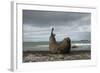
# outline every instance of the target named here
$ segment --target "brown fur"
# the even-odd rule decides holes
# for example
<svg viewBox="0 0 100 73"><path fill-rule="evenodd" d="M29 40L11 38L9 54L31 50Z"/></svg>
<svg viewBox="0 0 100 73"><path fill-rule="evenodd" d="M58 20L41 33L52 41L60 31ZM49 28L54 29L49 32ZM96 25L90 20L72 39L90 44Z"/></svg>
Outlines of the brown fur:
<svg viewBox="0 0 100 73"><path fill-rule="evenodd" d="M54 28L52 28L51 34L49 40L49 49L51 53L69 53L71 48L71 41L69 37L67 38L63 38L65 39L61 42L60 43L56 42L55 35L53 32Z"/></svg>

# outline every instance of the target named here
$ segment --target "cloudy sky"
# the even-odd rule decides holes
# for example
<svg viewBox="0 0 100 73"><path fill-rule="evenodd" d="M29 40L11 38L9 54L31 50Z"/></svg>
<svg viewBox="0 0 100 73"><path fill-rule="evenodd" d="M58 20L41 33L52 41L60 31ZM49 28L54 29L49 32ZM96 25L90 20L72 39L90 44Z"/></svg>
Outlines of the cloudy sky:
<svg viewBox="0 0 100 73"><path fill-rule="evenodd" d="M64 37L69 37L73 40L90 40L91 38L90 39L91 35L90 37L91 33L91 15L90 13L86 13L70 12L63 12L47 11L41 11L27 10L23 10L23 39L25 42L44 41L48 41L49 39L49 38L51 31L51 27L54 27L55 31L54 29L54 33L56 34L56 38L58 42L59 41L63 40Z"/></svg>

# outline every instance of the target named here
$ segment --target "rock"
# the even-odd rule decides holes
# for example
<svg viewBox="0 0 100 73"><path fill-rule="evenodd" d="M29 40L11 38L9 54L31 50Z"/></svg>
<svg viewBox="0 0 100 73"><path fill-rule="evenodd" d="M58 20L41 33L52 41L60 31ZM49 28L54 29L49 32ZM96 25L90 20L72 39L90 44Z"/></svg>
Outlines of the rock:
<svg viewBox="0 0 100 73"><path fill-rule="evenodd" d="M73 45L72 48L79 48L79 46Z"/></svg>

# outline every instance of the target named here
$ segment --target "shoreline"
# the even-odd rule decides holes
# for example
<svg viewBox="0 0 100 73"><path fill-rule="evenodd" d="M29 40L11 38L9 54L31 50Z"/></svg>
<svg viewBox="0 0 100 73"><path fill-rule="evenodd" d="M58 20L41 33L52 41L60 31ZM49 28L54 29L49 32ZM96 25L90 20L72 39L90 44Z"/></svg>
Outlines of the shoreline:
<svg viewBox="0 0 100 73"><path fill-rule="evenodd" d="M31 48L24 48L23 51L49 51L49 47L33 47ZM86 47L84 46L85 47L77 46L73 46L71 49L71 51L91 51L91 46Z"/></svg>

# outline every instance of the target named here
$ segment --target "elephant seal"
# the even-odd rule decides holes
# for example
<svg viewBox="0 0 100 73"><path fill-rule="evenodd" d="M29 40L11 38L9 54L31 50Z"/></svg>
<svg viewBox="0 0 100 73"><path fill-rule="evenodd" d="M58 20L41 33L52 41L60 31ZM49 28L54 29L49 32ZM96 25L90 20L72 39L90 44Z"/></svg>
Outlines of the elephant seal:
<svg viewBox="0 0 100 73"><path fill-rule="evenodd" d="M58 53L70 53L71 47L71 40L68 36L67 38L63 38L65 39L60 43L59 42L58 49Z"/></svg>
<svg viewBox="0 0 100 73"><path fill-rule="evenodd" d="M52 28L51 34L49 40L49 49L51 53L56 53L57 51L57 43L55 38L55 34L53 32L54 28Z"/></svg>
<svg viewBox="0 0 100 73"><path fill-rule="evenodd" d="M63 42L62 40L59 44L56 40L54 32L53 34L54 28L52 28L51 33L49 40L49 49L51 53L70 53L71 47L71 39L68 37L63 39Z"/></svg>

